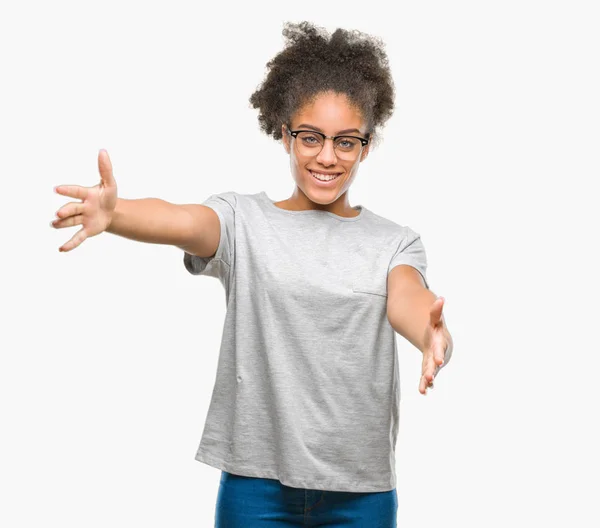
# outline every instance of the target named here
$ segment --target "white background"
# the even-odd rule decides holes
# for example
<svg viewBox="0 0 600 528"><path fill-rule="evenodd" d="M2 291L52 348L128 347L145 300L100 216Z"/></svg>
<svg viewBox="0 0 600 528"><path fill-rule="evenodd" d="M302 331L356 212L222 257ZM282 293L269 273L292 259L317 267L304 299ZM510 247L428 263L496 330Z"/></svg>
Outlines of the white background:
<svg viewBox="0 0 600 528"><path fill-rule="evenodd" d="M286 199L294 189L283 145L262 134L247 100L263 79L266 62L283 47L283 22L309 20L329 29L357 29L383 38L397 89L396 112L383 131L384 140L362 165L349 200L419 232L428 252L430 288L447 299L444 315L455 342L454 356L426 397L419 393L420 353L398 335L402 393L397 458L399 527L600 526L597 508L599 461L597 369L600 365L598 338L598 199L600 119L600 43L597 4L591 1L401 2L393 5L379 1L240 3L120 2L6 2L0 10L1 90L2 271L0 525L8 527L212 527L220 471L194 460L212 393L225 308L224 290L217 279L187 274L178 248L140 243L109 234L93 237L71 253L57 251L79 228L53 230L48 224L68 199L52 192L55 184L97 185L97 150L108 150L121 198L158 197L174 203L199 203L215 192L266 193L274 200Z"/></svg>

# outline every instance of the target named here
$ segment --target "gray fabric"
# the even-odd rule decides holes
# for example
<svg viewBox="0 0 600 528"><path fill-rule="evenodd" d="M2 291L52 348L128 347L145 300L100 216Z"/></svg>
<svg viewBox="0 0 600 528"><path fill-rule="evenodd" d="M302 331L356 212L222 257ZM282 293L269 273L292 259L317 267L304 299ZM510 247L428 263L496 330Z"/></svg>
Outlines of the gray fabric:
<svg viewBox="0 0 600 528"><path fill-rule="evenodd" d="M201 258L184 252L184 264L189 273L217 277L225 287L227 306L214 389L196 459L221 470L247 476L276 479L291 487L338 491L367 492L388 491L396 487L395 449L398 430L400 393L396 335L386 316L387 274L396 265L407 264L417 269L426 281L426 255L419 234L357 205L360 215L349 219L324 211L286 211L276 206L264 192L253 194L223 193L210 196L203 204L216 210L221 222L221 240L214 258Z"/></svg>

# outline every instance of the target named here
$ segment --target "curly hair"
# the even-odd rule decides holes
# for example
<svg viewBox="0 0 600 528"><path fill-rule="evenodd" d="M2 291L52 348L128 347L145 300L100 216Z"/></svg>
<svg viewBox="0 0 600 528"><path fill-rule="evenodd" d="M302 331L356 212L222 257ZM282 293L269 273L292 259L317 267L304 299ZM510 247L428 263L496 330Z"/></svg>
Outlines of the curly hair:
<svg viewBox="0 0 600 528"><path fill-rule="evenodd" d="M268 72L263 82L249 99L251 107L259 109L258 119L261 130L277 140L282 139L281 124L289 124L294 113L312 100L320 93L331 91L346 95L352 104L360 111L368 126L368 137L378 136L377 131L393 113L395 91L383 42L379 39L356 30L337 29L331 35L324 29L306 21L298 23L286 23L282 33L286 40L286 45L266 66Z"/></svg>

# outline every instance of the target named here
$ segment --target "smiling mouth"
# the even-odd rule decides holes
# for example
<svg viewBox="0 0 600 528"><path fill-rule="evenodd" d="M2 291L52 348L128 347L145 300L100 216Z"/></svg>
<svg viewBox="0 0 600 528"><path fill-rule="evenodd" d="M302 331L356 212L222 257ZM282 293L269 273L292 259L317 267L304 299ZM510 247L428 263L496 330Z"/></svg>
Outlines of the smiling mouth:
<svg viewBox="0 0 600 528"><path fill-rule="evenodd" d="M330 174L326 174L317 172L310 170L309 171L313 177L319 181L323 182L327 182L332 181L338 178L341 174L341 173Z"/></svg>

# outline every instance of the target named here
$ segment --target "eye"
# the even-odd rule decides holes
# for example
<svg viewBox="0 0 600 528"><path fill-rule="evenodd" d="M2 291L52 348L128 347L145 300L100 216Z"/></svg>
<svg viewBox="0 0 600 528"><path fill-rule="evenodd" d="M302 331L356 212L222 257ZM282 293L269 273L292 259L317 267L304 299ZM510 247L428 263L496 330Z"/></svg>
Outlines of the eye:
<svg viewBox="0 0 600 528"><path fill-rule="evenodd" d="M346 151L352 150L358 146L359 142L356 138L348 137L339 137L336 143L336 147Z"/></svg>
<svg viewBox="0 0 600 528"><path fill-rule="evenodd" d="M311 146L320 145L322 142L322 138L316 134L309 132L299 132L297 137L301 140L304 145Z"/></svg>

